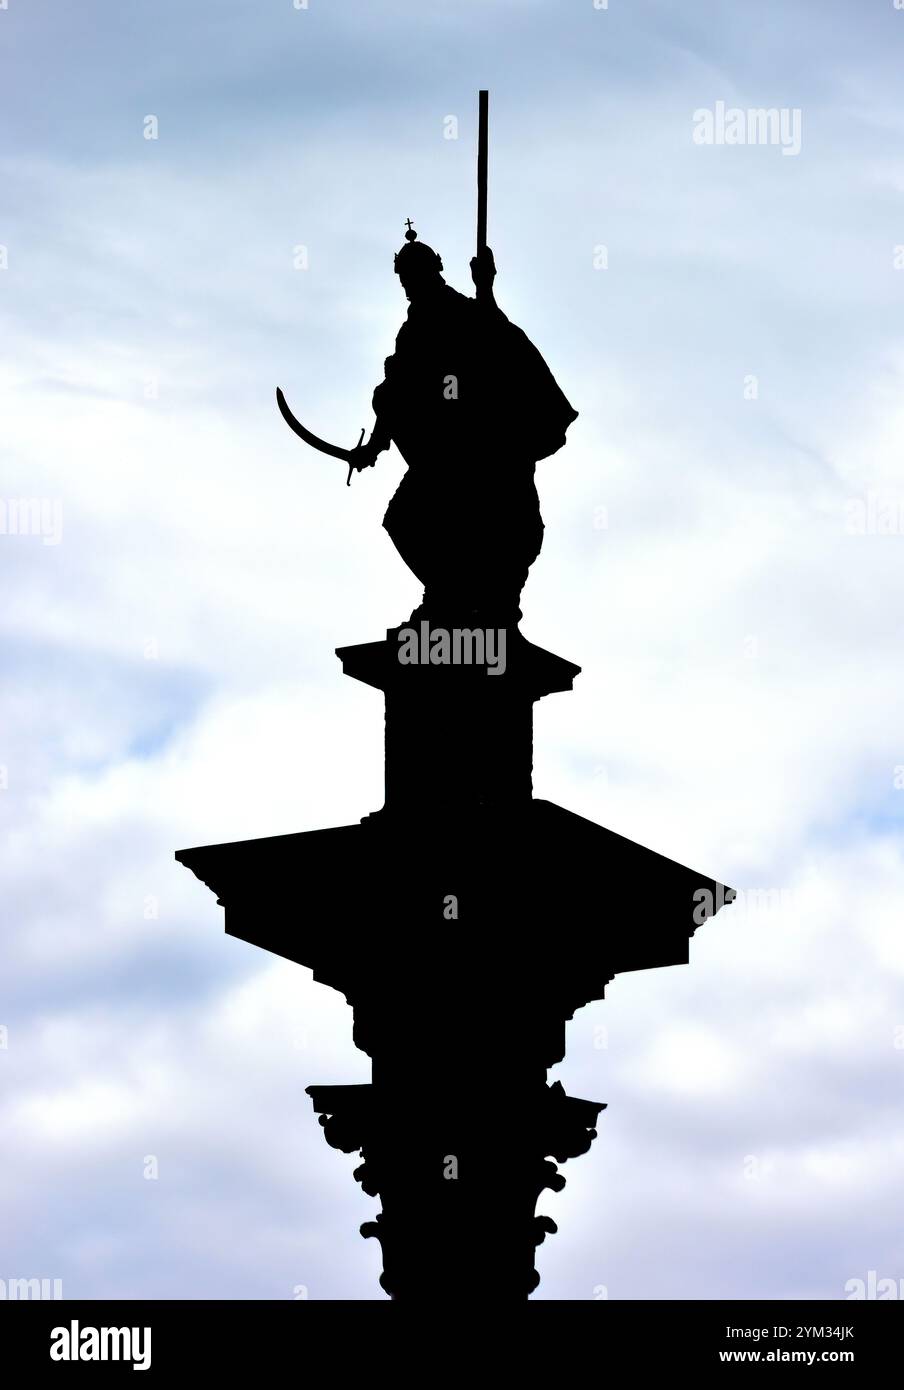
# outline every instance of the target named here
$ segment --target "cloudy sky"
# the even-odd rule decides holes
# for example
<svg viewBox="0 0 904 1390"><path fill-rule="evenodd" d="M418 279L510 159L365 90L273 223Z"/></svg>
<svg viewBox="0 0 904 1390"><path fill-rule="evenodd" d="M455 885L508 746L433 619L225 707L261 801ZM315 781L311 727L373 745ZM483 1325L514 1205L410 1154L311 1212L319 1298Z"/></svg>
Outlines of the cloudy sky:
<svg viewBox="0 0 904 1390"><path fill-rule="evenodd" d="M473 244L476 89L492 89L490 229L502 305L540 347L581 416L538 478L548 533L524 596L525 635L583 666L574 692L537 709L536 792L742 890L740 901L696 934L691 966L622 976L569 1026L569 1057L554 1073L572 1094L608 1102L597 1142L542 1204L561 1228L539 1251L540 1298L842 1298L849 1279L904 1278L904 1038L902 626L904 607L904 104L904 14L889 0L693 0L455 0L131 0L10 0L0 8L0 562L4 574L0 810L4 822L0 958L0 1278L61 1277L66 1297L101 1297L378 1298L379 1248L356 1233L377 1209L350 1176L356 1161L326 1147L303 1087L368 1079L344 1000L296 967L225 936L215 897L172 858L182 847L352 822L381 803L380 697L341 676L334 647L375 638L409 612L419 594L379 523L404 466L394 451L346 490L343 467L304 449L276 415L274 386L327 438L354 443L406 307L391 268L407 216L443 255L449 282L466 290ZM695 142L695 114L717 105L799 111L800 145ZM27 534L10 534L10 501L43 504Z"/></svg>

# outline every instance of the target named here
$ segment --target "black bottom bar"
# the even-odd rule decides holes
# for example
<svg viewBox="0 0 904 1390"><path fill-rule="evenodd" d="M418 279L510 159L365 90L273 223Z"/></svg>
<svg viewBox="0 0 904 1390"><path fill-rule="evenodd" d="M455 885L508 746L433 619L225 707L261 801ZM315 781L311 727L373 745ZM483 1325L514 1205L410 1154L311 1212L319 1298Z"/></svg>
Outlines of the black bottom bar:
<svg viewBox="0 0 904 1390"><path fill-rule="evenodd" d="M379 1369L386 1340L414 1351L430 1323L431 1359L456 1360L469 1344L478 1364L484 1357L467 1333L480 1323L482 1348L488 1332L497 1348L505 1346L513 1359L527 1352L538 1374L544 1361L571 1380L578 1353L589 1354L600 1370L626 1363L639 1371L670 1369L688 1375L741 1366L767 1372L776 1365L796 1365L810 1371L838 1365L856 1374L890 1365L902 1342L902 1303L890 1301L650 1302L597 1301L594 1307L539 1301L518 1308L437 1301L435 1310L420 1305L415 1318L387 1300L368 1315L365 1304L312 1301L291 1302L28 1301L0 1303L0 1340L5 1368L14 1363L30 1384L49 1384L54 1376L130 1374L142 1368L165 1375L178 1371L239 1374L263 1368L313 1380L321 1360L341 1362L344 1373Z"/></svg>

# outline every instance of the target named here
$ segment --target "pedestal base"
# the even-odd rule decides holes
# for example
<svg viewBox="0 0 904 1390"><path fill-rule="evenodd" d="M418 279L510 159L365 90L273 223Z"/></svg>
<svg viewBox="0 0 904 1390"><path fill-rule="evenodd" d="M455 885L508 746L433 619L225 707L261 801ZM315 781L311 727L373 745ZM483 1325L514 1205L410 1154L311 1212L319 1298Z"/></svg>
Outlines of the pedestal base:
<svg viewBox="0 0 904 1390"><path fill-rule="evenodd" d="M342 992L354 1010L354 1040L373 1060L372 1086L309 1088L330 1144L364 1156L356 1175L367 1193L380 1196L384 1211L362 1231L381 1240L384 1258L383 1288L403 1299L524 1299L538 1283L533 1252L555 1224L534 1212L539 1193L565 1184L555 1165L588 1150L602 1104L570 1098L546 1081L548 1069L564 1057L566 1022L619 972L685 963L695 928L733 898L732 890L558 806L531 798L530 729L533 700L570 686L578 668L524 642L505 673L399 663L392 631L385 641L340 650L346 673L385 691L387 708L387 795L385 808L355 825L181 851L175 856L214 891L226 910L226 932L311 968L316 979Z"/></svg>

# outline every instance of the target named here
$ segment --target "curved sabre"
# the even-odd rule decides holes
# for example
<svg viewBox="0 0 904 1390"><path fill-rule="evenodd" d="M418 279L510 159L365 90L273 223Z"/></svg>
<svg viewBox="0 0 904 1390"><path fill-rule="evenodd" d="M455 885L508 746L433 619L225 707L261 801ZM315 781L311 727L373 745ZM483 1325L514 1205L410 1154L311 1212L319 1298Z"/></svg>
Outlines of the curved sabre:
<svg viewBox="0 0 904 1390"><path fill-rule="evenodd" d="M349 463L353 450L330 444L317 436L306 428L294 415L288 405L280 388L276 389L277 402L282 416L291 429L308 444L319 451L343 460Z"/></svg>
<svg viewBox="0 0 904 1390"><path fill-rule="evenodd" d="M363 439L366 430L362 429L356 449L348 449L328 443L303 426L291 411L280 388L276 388L276 395L278 406L285 421L295 433L313 448L330 456L341 459L349 465L347 480L347 487L350 483L352 472L356 467L360 468L360 464L356 464L354 456Z"/></svg>

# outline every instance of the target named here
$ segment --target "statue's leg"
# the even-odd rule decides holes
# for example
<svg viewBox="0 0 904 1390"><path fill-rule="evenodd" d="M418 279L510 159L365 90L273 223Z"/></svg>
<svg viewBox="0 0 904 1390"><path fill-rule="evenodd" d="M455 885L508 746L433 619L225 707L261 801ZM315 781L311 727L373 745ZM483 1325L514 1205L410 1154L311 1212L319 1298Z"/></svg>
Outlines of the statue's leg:
<svg viewBox="0 0 904 1390"><path fill-rule="evenodd" d="M476 612L482 625L491 626L517 625L521 617L520 596L530 567L540 552L544 530L532 476L513 470L510 475L494 474L494 484L475 490L479 503L461 528L460 542L454 549L451 575L452 585L471 611Z"/></svg>
<svg viewBox="0 0 904 1390"><path fill-rule="evenodd" d="M430 486L422 475L409 470L391 501L384 518L384 526L405 563L425 586L425 598L416 614L446 627L478 622L488 626L516 625L520 617L519 598L531 564L539 553L544 533L532 472L495 461L479 471L437 468Z"/></svg>

